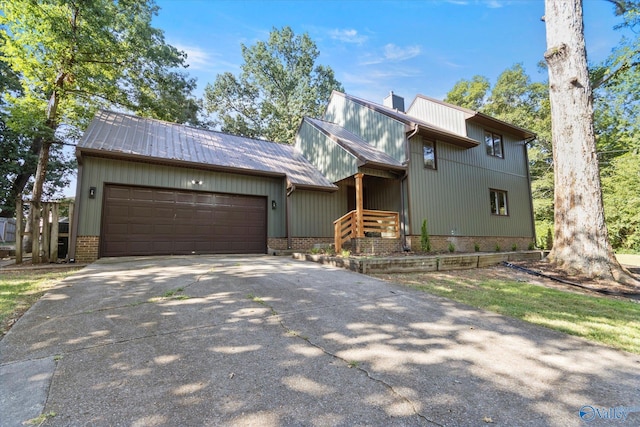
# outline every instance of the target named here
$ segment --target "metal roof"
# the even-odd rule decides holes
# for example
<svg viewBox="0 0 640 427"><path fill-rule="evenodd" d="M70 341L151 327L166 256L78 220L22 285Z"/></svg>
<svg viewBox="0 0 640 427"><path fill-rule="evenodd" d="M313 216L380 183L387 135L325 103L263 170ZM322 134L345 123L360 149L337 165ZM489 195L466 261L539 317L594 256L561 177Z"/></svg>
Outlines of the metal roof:
<svg viewBox="0 0 640 427"><path fill-rule="evenodd" d="M135 160L159 161L173 163L184 166L196 166L242 173L277 176L286 176L289 185L327 190L334 190L338 188L326 178L293 146L262 140L247 138L153 119L149 119L113 111L99 110L78 145L78 153L109 155Z"/></svg>
<svg viewBox="0 0 640 427"><path fill-rule="evenodd" d="M479 142L471 138L453 133L448 130L439 127L400 111L353 96L336 91L333 91L332 96L339 95L379 113L383 114L404 124L409 127L408 131L412 131L417 128L418 134L428 137L435 137L445 142L465 148L471 148L479 145Z"/></svg>
<svg viewBox="0 0 640 427"><path fill-rule="evenodd" d="M360 166L368 165L373 166L382 166L394 169L407 169L404 165L384 152L377 149L363 139L340 126L336 124L316 119L305 117L304 120L330 138L360 161Z"/></svg>

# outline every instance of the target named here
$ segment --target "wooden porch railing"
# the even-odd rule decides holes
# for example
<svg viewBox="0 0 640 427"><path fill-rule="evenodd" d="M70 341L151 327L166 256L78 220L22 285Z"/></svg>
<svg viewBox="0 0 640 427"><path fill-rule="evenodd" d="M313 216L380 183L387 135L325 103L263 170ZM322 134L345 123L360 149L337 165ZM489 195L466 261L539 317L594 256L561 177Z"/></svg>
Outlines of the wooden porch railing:
<svg viewBox="0 0 640 427"><path fill-rule="evenodd" d="M399 238L399 215L397 212L372 210L363 210L362 226L362 230L358 230L358 222L357 211L353 210L334 221L334 237L336 252L340 252L344 243L349 240L356 237L364 237L366 233L379 233L380 237L393 238Z"/></svg>

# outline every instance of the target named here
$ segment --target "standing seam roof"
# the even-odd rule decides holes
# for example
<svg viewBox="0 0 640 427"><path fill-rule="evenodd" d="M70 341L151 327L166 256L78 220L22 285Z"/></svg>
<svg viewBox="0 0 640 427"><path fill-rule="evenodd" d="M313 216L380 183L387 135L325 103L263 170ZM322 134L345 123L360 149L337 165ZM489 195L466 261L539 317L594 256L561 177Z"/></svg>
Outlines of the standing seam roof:
<svg viewBox="0 0 640 427"><path fill-rule="evenodd" d="M285 176L290 184L297 186L305 186L333 190L338 188L320 173L295 147L268 141L248 138L151 119L105 110L99 110L78 145L78 151L93 150L135 157L145 157L158 160L168 160L208 166L235 169L239 172L277 174Z"/></svg>

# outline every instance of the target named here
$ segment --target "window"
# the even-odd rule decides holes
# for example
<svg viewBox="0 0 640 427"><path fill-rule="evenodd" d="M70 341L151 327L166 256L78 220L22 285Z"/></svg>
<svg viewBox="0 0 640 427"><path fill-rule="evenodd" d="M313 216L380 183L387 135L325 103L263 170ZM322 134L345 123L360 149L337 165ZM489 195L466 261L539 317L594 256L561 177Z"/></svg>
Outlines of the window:
<svg viewBox="0 0 640 427"><path fill-rule="evenodd" d="M435 142L431 141L423 141L423 153L424 167L430 169L437 169L436 160L436 151Z"/></svg>
<svg viewBox="0 0 640 427"><path fill-rule="evenodd" d="M504 158L503 151L502 136L489 131L484 131L485 139L485 143L487 154L493 156L501 158Z"/></svg>
<svg viewBox="0 0 640 427"><path fill-rule="evenodd" d="M504 215L504 216L508 215L507 192L499 190L492 189L490 192L490 200L491 210L492 214L497 215Z"/></svg>

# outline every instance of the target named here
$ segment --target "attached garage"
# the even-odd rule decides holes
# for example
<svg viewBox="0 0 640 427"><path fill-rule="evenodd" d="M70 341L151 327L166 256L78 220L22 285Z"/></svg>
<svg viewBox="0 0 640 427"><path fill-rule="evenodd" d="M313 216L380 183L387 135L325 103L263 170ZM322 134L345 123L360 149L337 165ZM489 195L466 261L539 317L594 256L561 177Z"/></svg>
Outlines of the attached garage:
<svg viewBox="0 0 640 427"><path fill-rule="evenodd" d="M105 185L103 206L100 256L166 255L242 253L265 253L267 249L267 201L266 197L200 192L194 191L114 185Z"/></svg>
<svg viewBox="0 0 640 427"><path fill-rule="evenodd" d="M76 213L71 231L70 258L81 262L90 262L101 257L126 256L212 254L264 254L270 250L290 247L289 218L290 194L298 190L335 193L339 188L321 174L294 146L238 136L110 111L99 110L75 150L78 163L78 187L76 195Z"/></svg>

